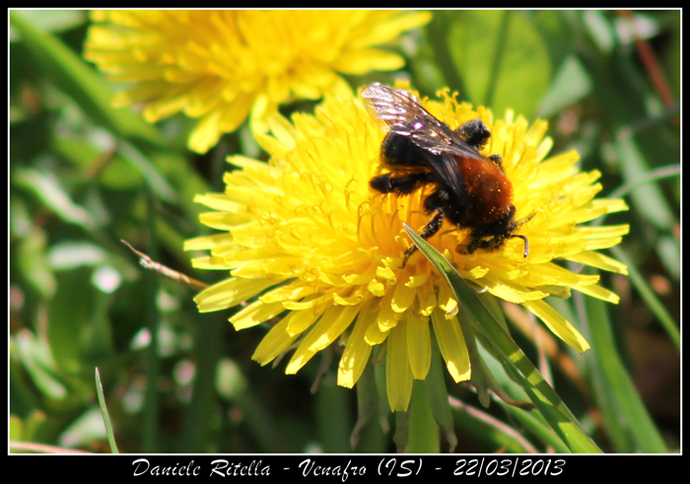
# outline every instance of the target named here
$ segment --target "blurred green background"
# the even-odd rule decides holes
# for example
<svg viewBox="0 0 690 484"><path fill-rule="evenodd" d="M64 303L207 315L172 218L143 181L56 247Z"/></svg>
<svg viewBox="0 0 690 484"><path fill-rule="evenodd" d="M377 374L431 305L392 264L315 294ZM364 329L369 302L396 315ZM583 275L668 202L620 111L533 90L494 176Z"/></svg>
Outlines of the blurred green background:
<svg viewBox="0 0 690 484"><path fill-rule="evenodd" d="M193 194L221 190L226 156L239 153L265 160L247 127L225 136L216 148L202 156L186 150L187 134L195 122L180 115L154 125L146 124L133 109L113 109L108 102L116 90L80 56L88 24L88 11L11 11L9 109L10 144L9 183L9 368L10 440L25 443L13 449L110 451L96 392L93 369L98 366L117 444L121 452L351 452L350 436L357 419L357 394L335 385L335 358L312 394L321 358L316 358L296 376L285 376L283 367L261 367L250 359L266 328L236 332L227 321L229 312L198 315L190 289L143 270L122 239L169 267L211 284L225 275L192 270L182 241L209 232L196 218L202 208L192 204ZM552 155L575 147L581 155L581 169L602 171L603 197L624 197L632 210L606 218L605 224L630 223L631 233L609 254L630 266L631 277L602 275L602 283L622 296L617 307L579 297L553 304L576 321L594 348L580 357L544 331L542 352L520 331L514 331L515 339L540 367L586 430L605 452L675 452L680 439L680 207L680 11L435 11L430 25L404 36L394 48L409 59L405 71L347 79L355 89L375 80L387 83L405 75L424 96L448 85L463 100L489 106L497 116L510 107L530 120L547 118L555 144ZM459 452L543 452L549 449L547 440L498 401L485 410L468 387L447 383L450 393L463 403L454 412ZM361 436L356 452L394 452L392 434L375 418ZM507 307L508 318L519 324L525 318L518 308ZM311 110L314 105L297 103L284 110Z"/></svg>

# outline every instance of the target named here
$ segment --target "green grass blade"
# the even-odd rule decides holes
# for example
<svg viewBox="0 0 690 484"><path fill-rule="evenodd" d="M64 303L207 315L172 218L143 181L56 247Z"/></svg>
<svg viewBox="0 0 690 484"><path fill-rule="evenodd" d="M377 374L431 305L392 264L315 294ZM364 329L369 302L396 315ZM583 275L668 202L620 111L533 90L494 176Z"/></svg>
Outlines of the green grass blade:
<svg viewBox="0 0 690 484"><path fill-rule="evenodd" d="M95 380L98 399L104 423L106 428L106 432L111 450L111 452L117 454L119 451L115 439L111 421L109 415L106 404L99 370L97 366L95 369Z"/></svg>
<svg viewBox="0 0 690 484"><path fill-rule="evenodd" d="M634 263L620 247L613 247L611 250L616 259L627 265L630 279L649 309L656 317L676 347L679 353L681 348L679 326L647 281L638 270Z"/></svg>

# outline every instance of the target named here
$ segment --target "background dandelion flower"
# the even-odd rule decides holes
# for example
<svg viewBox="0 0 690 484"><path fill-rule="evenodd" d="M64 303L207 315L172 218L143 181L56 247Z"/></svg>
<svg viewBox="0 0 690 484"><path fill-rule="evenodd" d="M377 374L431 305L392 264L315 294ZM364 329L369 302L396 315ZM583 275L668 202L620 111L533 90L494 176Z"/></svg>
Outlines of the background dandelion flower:
<svg viewBox="0 0 690 484"><path fill-rule="evenodd" d="M469 379L471 371L468 353L456 315L458 304L444 280L418 251L401 267L402 255L410 244L401 224L419 228L429 220L422 207L426 188L405 197L379 194L369 187L369 181L377 172L377 162L384 133L365 110L359 97L349 96L327 96L314 115L295 114L291 122L277 117L270 122L273 135L257 134L257 139L272 157L268 164L236 155L228 161L241 169L225 174L226 193L201 195L195 200L215 210L201 216L202 223L224 232L187 241L186 250L210 250L210 256L193 259L195 268L230 270L231 277L199 293L195 299L201 312L226 309L259 296L229 319L238 331L283 315L258 346L252 358L264 365L296 346L285 372L296 373L317 353L338 340L345 347L339 363L338 384L353 388L377 345L385 345L388 401L392 410L407 410L414 379L425 379L430 368L432 340L435 336L449 373L456 382ZM599 172L581 173L574 165L579 156L574 151L547 158L552 140L545 138L546 122L531 124L509 111L504 118L494 120L490 111L459 102L443 91L440 100L424 102L426 109L453 129L471 119L481 118L492 133L485 152L502 156L505 171L513 185L517 219L532 217L520 230L530 241L529 257L525 258L522 239L511 239L498 251L478 250L469 256L456 252L456 246L468 242L469 231L446 225L428 241L446 255L465 279L472 281L497 297L527 307L564 341L581 352L589 348L586 341L572 325L543 300L550 295L565 296L571 289L615 304L619 297L597 284L598 276L576 274L555 263L556 258L625 274L626 266L596 251L619 243L629 226L584 227L577 224L627 208L622 200L594 199L601 186L596 183Z"/></svg>
<svg viewBox="0 0 690 484"><path fill-rule="evenodd" d="M214 146L223 133L233 131L251 114L253 129L265 131L267 117L276 112L278 105L298 98L314 99L344 89L345 83L338 73L361 75L373 70L396 70L405 63L399 55L374 47L392 41L402 32L429 22L430 14L421 12L334 10L319 11L299 10L295 11L179 10L164 11L148 10L122 11L94 11L85 47L85 57L92 61L114 81L133 84L130 88L116 96L114 102L118 105L145 103L144 117L152 123L181 111L192 118L201 118L189 141L190 148L202 153Z"/></svg>

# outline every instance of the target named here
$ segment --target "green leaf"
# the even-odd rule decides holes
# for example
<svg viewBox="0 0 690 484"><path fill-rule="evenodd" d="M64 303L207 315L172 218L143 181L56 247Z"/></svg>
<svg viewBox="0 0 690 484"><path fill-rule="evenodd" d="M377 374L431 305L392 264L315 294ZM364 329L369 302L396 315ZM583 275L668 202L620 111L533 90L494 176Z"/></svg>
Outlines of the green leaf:
<svg viewBox="0 0 690 484"><path fill-rule="evenodd" d="M508 108L529 118L534 114L541 99L550 85L551 69L547 49L538 31L523 13L511 11L483 10L458 12L458 20L451 25L447 39L449 53L454 65L464 84L468 100L476 105L484 105L492 109L495 114L500 115Z"/></svg>
<svg viewBox="0 0 690 484"><path fill-rule="evenodd" d="M539 107L538 113L540 117L548 118L557 114L570 105L576 103L589 94L592 90L592 80L590 75L577 57L573 56L569 56L561 65L548 91L541 100Z"/></svg>
<svg viewBox="0 0 690 484"><path fill-rule="evenodd" d="M88 231L95 229L97 225L97 219L85 209L72 201L69 194L65 190L60 181L54 174L30 168L16 170L13 174L13 183L33 192L34 196L41 201L43 205L52 211L65 222L77 225Z"/></svg>
<svg viewBox="0 0 690 484"><path fill-rule="evenodd" d="M611 326L604 302L592 298L582 297L589 321L595 321L597 324L588 324L592 343L593 356L597 363L596 367L601 369L601 381L599 400L608 400L608 402L600 401L600 405L605 408L603 404L615 402L612 406L617 415L615 417L623 422L625 434L630 433L634 440L636 448L632 449L620 449L624 451L639 451L652 453L665 453L669 451L662 437L656 428L620 357L619 352L611 331ZM629 441L628 437L620 440Z"/></svg>
<svg viewBox="0 0 690 484"><path fill-rule="evenodd" d="M555 392L505 330L481 302L475 293L459 274L437 250L406 225L405 229L419 249L439 271L448 282L458 301L475 325L475 331L484 332L487 339L497 349L505 364L511 366L528 396L537 407L547 421L571 451L588 453L601 452L594 442L586 435L575 418Z"/></svg>
<svg viewBox="0 0 690 484"><path fill-rule="evenodd" d="M38 387L42 394L49 398L60 401L68 398L68 388L57 372L48 346L44 341L40 340L27 330L22 330L15 337L17 353L24 367L30 376L34 384Z"/></svg>

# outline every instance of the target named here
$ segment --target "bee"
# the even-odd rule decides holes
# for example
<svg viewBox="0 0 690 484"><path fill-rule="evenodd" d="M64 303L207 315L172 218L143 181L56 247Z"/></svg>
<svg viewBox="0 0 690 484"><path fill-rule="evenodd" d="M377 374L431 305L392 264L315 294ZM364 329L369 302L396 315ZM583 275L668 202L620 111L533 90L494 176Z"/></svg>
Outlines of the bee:
<svg viewBox="0 0 690 484"><path fill-rule="evenodd" d="M380 157L381 166L387 173L374 176L370 181L370 187L381 193L405 196L426 186L432 187L423 204L425 213L433 216L420 230L421 237L427 239L437 233L442 226L444 219L459 228L470 229L469 244L456 247L458 253L471 254L480 249L491 251L501 249L509 238L521 238L524 242L524 258L529 254L529 245L527 237L515 233L521 225L529 220L516 221L512 184L503 171L501 156L496 154L486 157L480 154L492 134L481 119L473 119L454 130L436 118L423 107L417 97L405 90L372 83L360 93L368 110L387 134L381 146ZM402 268L417 248L413 244L404 252Z"/></svg>

